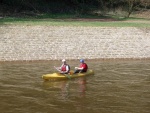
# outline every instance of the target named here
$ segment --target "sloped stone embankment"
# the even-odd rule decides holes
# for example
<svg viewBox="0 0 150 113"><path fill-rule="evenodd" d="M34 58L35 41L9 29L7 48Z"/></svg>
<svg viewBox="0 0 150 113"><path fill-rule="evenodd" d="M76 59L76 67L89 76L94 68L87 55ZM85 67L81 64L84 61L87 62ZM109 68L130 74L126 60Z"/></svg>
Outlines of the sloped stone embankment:
<svg viewBox="0 0 150 113"><path fill-rule="evenodd" d="M9 26L0 26L0 61L4 61L25 60L58 60L63 58L68 59L77 59L81 58L88 59L115 58L113 59L120 58L150 58L150 29L146 28L123 27L68 27L60 26L62 27L50 26L18 26L11 25Z"/></svg>

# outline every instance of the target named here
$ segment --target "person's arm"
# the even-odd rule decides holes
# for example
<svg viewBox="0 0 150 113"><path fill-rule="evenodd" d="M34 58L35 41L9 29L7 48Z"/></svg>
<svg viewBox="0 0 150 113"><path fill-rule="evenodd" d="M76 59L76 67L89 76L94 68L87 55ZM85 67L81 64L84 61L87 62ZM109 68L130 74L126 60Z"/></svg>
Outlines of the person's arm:
<svg viewBox="0 0 150 113"><path fill-rule="evenodd" d="M83 66L82 68L78 67L77 69L79 70L83 70Z"/></svg>
<svg viewBox="0 0 150 113"><path fill-rule="evenodd" d="M78 67L75 67L76 70L83 70L83 66L81 67L82 66Z"/></svg>
<svg viewBox="0 0 150 113"><path fill-rule="evenodd" d="M69 70L69 66L67 64L66 68L66 72L70 71Z"/></svg>
<svg viewBox="0 0 150 113"><path fill-rule="evenodd" d="M61 71L61 70L63 66L63 63L60 67L56 67L54 66L57 70Z"/></svg>
<svg viewBox="0 0 150 113"><path fill-rule="evenodd" d="M55 69L60 72L61 70L61 68L60 67L56 67L54 66Z"/></svg>

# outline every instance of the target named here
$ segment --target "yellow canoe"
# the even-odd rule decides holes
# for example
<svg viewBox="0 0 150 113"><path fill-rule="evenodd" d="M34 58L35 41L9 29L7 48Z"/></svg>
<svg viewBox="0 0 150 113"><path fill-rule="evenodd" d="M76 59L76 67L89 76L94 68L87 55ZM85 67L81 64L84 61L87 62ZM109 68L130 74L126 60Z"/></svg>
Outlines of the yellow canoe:
<svg viewBox="0 0 150 113"><path fill-rule="evenodd" d="M41 77L45 80L61 80L74 78L81 77L89 75L94 75L94 71L89 69L86 71L88 72L80 73L73 74L73 71L70 72L70 74L62 74L58 73L46 74Z"/></svg>

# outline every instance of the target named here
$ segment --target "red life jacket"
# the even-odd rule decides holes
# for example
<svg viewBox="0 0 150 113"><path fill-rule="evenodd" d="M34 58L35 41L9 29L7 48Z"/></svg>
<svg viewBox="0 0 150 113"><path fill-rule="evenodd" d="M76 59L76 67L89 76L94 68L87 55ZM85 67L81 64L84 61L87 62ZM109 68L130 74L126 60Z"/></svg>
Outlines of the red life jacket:
<svg viewBox="0 0 150 113"><path fill-rule="evenodd" d="M70 71L70 66L66 64L66 65L64 65L62 66L61 71L66 71L66 67L68 66L69 69L68 72Z"/></svg>
<svg viewBox="0 0 150 113"><path fill-rule="evenodd" d="M86 72L88 68L87 64L85 63L81 63L79 67L84 69L82 70Z"/></svg>

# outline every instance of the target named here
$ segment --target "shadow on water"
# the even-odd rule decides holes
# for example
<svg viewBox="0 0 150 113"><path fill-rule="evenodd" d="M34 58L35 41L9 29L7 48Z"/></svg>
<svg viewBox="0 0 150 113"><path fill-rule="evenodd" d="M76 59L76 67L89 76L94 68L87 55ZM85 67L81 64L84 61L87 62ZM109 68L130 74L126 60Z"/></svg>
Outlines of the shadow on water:
<svg viewBox="0 0 150 113"><path fill-rule="evenodd" d="M58 113L67 113L65 112L73 113L77 112L84 113L84 112L91 113L100 113L98 112L107 113L149 113L150 95L150 61L139 60L137 61L87 61L89 68L94 69L95 75L86 77L60 81L44 81L41 77L43 74L57 72L52 66L59 66L62 64L58 61L38 62L10 62L0 63L0 110L3 113L38 113L36 112L45 113L51 112ZM75 61L74 61L68 61L72 69L79 64Z"/></svg>

